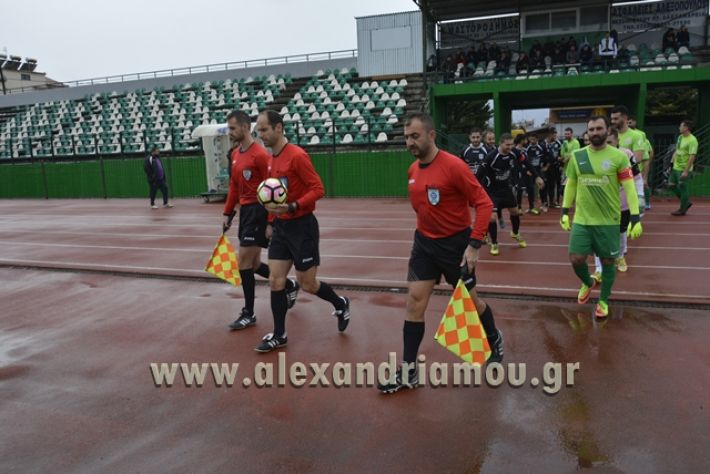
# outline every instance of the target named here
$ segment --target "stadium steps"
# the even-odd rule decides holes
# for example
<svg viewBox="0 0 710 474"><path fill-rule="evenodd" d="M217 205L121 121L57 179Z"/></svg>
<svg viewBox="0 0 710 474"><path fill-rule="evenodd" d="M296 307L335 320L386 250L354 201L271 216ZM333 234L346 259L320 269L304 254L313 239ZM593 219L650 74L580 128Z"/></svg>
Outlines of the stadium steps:
<svg viewBox="0 0 710 474"><path fill-rule="evenodd" d="M294 79L292 83L290 83L277 99L267 107L268 110L272 110L280 113L281 109L288 104L299 90L306 85L310 78L306 77L307 78L302 78Z"/></svg>

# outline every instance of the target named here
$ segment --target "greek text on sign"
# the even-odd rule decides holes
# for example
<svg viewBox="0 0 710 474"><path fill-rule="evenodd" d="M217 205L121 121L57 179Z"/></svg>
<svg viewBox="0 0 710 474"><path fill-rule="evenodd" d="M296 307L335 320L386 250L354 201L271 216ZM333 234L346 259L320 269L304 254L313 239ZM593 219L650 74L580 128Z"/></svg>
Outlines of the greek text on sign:
<svg viewBox="0 0 710 474"><path fill-rule="evenodd" d="M708 0L669 0L661 2L612 7L612 26L620 33L635 31L642 31L655 28L679 28L682 24L691 27L703 27L708 10Z"/></svg>

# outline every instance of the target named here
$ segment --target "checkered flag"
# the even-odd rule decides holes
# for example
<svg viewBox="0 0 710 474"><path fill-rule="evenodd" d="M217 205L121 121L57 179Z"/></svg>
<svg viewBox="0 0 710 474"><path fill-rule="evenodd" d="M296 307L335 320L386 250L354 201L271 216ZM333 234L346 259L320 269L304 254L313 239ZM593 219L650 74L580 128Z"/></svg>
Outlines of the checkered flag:
<svg viewBox="0 0 710 474"><path fill-rule="evenodd" d="M205 268L206 271L235 286L241 285L241 279L238 268L238 262L237 255L234 248L225 234L222 234L217 243L213 251L212 255Z"/></svg>

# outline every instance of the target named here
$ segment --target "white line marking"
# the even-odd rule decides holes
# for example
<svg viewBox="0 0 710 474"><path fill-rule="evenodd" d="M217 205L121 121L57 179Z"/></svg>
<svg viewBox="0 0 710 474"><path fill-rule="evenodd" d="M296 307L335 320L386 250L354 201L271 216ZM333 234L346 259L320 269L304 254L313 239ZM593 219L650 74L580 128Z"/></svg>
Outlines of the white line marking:
<svg viewBox="0 0 710 474"><path fill-rule="evenodd" d="M143 238L169 238L173 239L178 238L193 238L216 239L217 235L202 235L196 234L192 235L176 234L148 234L128 233L106 232L80 232L49 230L42 230L41 234L77 235L88 236L124 237ZM412 244L414 240L372 239L361 238L359 239L337 238L325 238L321 237L319 241L324 242L332 241L337 242L368 243L395 244ZM710 247L675 247L649 246L637 245L633 243L629 245L635 250L688 251L709 251ZM532 248L536 247L567 248L569 244L540 244L528 242L528 247ZM22 228L14 228L10 230L0 231L0 234L5 233L10 234L31 231L34 229ZM519 246L515 243L499 243L499 246L515 248ZM656 233L650 233L646 236L659 235Z"/></svg>
<svg viewBox="0 0 710 474"><path fill-rule="evenodd" d="M44 247L79 248L105 249L108 250L124 250L162 252L176 252L199 253L209 254L211 247L190 249L182 248L167 248L155 247L94 245L54 243L26 242L0 241L0 244L7 245L35 246ZM480 259L478 263L491 264L498 264L548 266L570 266L569 262L516 261L497 259L488 259L484 260ZM321 257L328 258L353 259L364 260L388 260L405 261L409 260L409 256L382 256L360 255L330 254L321 254ZM705 271L710 270L710 267L666 266L642 265L632 264L632 268L637 268L663 270L694 270Z"/></svg>
<svg viewBox="0 0 710 474"><path fill-rule="evenodd" d="M168 271L197 274L204 276L205 272L201 270L187 269L181 269L162 267L153 267L122 265L108 265L89 263L45 261L41 260L34 260L4 259L0 258L0 263L22 265L36 264L53 266L58 264L67 265L73 265L82 268L99 268L111 270L116 270L120 269L129 270L152 271ZM557 292L562 292L577 293L579 289L569 288L535 287L527 286L503 285L495 285L479 284L476 288L482 288L516 290L528 290L543 291L552 293ZM359 278L324 276L319 274L318 278L324 280L340 281L345 283L352 282L385 284L406 286L406 281L402 280L367 279ZM661 296L675 298L701 299L708 299L707 295L692 295L668 293L664 293L660 296L658 293L642 292L618 290L614 290L613 294L623 294L632 296L656 297ZM440 285L440 288L449 288L448 286Z"/></svg>
<svg viewBox="0 0 710 474"><path fill-rule="evenodd" d="M110 215L110 219L139 219L144 220L158 217L173 220L202 220L215 222L221 218L221 214L209 215L195 215L195 217L177 214L175 215L159 215L155 213L141 215ZM25 220L32 220L37 218L48 219L62 219L63 222L76 219L89 218L95 218L100 219L104 217L104 214L89 215L36 214L28 215L24 215L0 216L0 219ZM316 217L321 217L321 221L332 220L337 221L344 220L348 222L361 220L366 221L382 221L386 222L401 221L416 223L415 214L408 218L400 217L374 217L366 216L360 217L349 215L342 217L335 217L321 216L316 212ZM667 225L710 225L710 222L692 222L676 220L658 221L654 221L646 219L641 219L644 225L652 224ZM522 220L523 223L533 223L551 225L556 225L558 220L534 219L529 221ZM348 211L344 211L339 214L348 214Z"/></svg>
<svg viewBox="0 0 710 474"><path fill-rule="evenodd" d="M79 232L52 230L42 230L41 234L77 235L88 236L124 237L143 238L193 238L216 239L218 235L205 235L195 234L191 235L177 234L150 234L128 233L106 232ZM413 240L374 239L358 238L360 239L338 238L325 238L321 237L319 241L324 242L332 241L337 242L370 243L395 244L412 244ZM710 247L672 247L636 245L636 243L630 243L631 248L641 250L682 251L705 251L710 250ZM569 244L541 244L528 242L528 247L544 247L567 248ZM14 228L9 230L0 230L0 234L4 233L11 234L35 230L30 228ZM499 243L500 246L517 248L517 243ZM660 235L657 233L650 233L645 236Z"/></svg>
<svg viewBox="0 0 710 474"><path fill-rule="evenodd" d="M215 228L215 225L170 224L162 222L146 223L133 223L129 225L118 223L102 223L94 221L86 223L68 222L60 223L73 228L90 227L149 227L153 228L168 227L189 227L194 229L211 228ZM320 230L340 230L357 231L378 232L382 231L393 232L406 232L409 236L415 231L414 227L398 228L364 227L340 227L320 226ZM648 235L659 236L671 236L708 237L708 233L694 233L656 232L647 232ZM545 234L549 234L570 235L562 230L539 230L527 228L524 232L526 235ZM37 223L36 226L42 230L48 226L43 223ZM217 223L216 228L220 227Z"/></svg>

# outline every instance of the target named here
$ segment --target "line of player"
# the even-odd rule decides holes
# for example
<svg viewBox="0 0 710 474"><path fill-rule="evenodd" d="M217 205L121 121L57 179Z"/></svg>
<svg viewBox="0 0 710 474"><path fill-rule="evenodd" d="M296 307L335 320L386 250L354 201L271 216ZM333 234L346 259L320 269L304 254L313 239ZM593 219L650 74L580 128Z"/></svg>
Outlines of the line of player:
<svg viewBox="0 0 710 474"><path fill-rule="evenodd" d="M463 160L437 148L434 124L430 116L419 112L408 115L404 125L404 136L407 148L416 159L408 170L408 194L417 222L407 273L408 290L403 335L403 362L391 379L378 387L384 394L418 386L417 355L425 330L424 316L434 287L443 278L453 287L461 278L469 289L492 351L487 363L503 361L503 334L496 326L492 308L477 293L475 268L479 250L488 234L493 248L497 241L494 209L508 209L513 227L512 235L521 247L526 245L520 234L520 211L514 188L514 176L528 175L542 191L546 188L544 177L555 177L548 170L529 157L532 143L525 148L524 138L503 134L497 148L472 160L470 147ZM336 294L330 286L315 277L320 262L318 223L313 213L317 202L324 194L323 185L306 152L285 139L282 117L274 111L263 111L258 117L255 130L271 154L251 138L249 117L237 110L228 116L230 137L240 145L232 152L232 173L223 226L225 232L231 226L235 207L239 206L239 256L246 306L231 328L237 330L256 324L254 309L254 273L269 279L273 328L254 350L265 352L284 347L288 343L285 316L302 289L332 304L339 331L344 331L350 322L350 303L347 297ZM641 174L636 152L616 148L628 132L627 111L617 108L611 115L621 127L613 129L607 117L592 117L588 123L586 147L560 145L561 165L566 177L565 189L547 193L549 207L559 206L559 193L563 193L561 227L571 232L569 250L571 265L582 283L578 297L579 304L586 304L597 281L589 274L587 256L596 255L601 259L601 294L594 311L596 317L605 318L609 313L608 302L614 280L623 237L626 232L634 239L642 234L638 199L644 192L638 185ZM268 211L257 203L256 188L260 182L271 177L280 179L288 190L288 202ZM269 263L265 266L260 260L261 248L268 247ZM621 187L625 190L628 213L623 217ZM296 282L286 278L292 266L296 268ZM570 223L569 210L575 206L574 222ZM472 220L470 208L476 210Z"/></svg>
<svg viewBox="0 0 710 474"><path fill-rule="evenodd" d="M500 137L499 144L495 146L495 136L492 131L473 128L469 135L469 145L461 152L460 157L477 177L492 199L496 215L491 220L486 240L490 245L490 254L496 256L500 254L498 239L498 227L505 228L502 210L508 209L512 226L511 236L522 249L528 245L520 233L520 217L522 213L523 193L527 193L528 205L527 213L537 215L552 208L559 208L567 179L566 172L567 166L575 151L590 145L589 134L585 130L581 146L572 128L565 128L563 141L559 140L556 129L552 128L540 133L521 133L515 136L504 134ZM642 208L650 209L650 191L647 185L648 173L653 155L653 149L644 132L636 128L636 123L624 106L617 106L611 110L611 121L615 130L608 133L616 138L615 147L621 148L632 158L635 179L640 181ZM622 254L614 260L618 270L625 273L628 269L626 260L627 246L623 232ZM593 277L601 283L601 265L597 257L597 266ZM625 208L621 218L628 224L628 209Z"/></svg>

